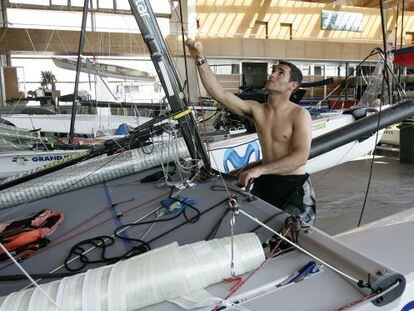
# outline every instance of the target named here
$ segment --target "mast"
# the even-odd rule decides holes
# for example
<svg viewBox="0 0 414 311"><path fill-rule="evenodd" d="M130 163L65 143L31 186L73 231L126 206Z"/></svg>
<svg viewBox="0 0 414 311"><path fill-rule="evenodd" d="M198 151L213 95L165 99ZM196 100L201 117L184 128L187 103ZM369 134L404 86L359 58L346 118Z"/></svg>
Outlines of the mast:
<svg viewBox="0 0 414 311"><path fill-rule="evenodd" d="M152 9L148 0L128 0L130 4L132 12L135 18L143 38L149 50L151 58L161 82L163 88L173 113L176 113L188 109L187 105L184 101L184 96L181 85L170 55L157 23ZM207 169L210 168L210 162L199 133L198 134L197 126L192 113L188 113L178 119L179 124L182 129L182 134L188 148L190 154L193 159L201 159Z"/></svg>
<svg viewBox="0 0 414 311"><path fill-rule="evenodd" d="M71 119L69 137L69 144L73 144L74 133L74 129L76 113L76 108L78 100L78 93L79 79L82 62L81 55L84 45L84 40L86 33L87 16L88 6L89 0L85 0L84 3L81 30L78 50L77 59L76 74L74 90L74 96L72 106Z"/></svg>

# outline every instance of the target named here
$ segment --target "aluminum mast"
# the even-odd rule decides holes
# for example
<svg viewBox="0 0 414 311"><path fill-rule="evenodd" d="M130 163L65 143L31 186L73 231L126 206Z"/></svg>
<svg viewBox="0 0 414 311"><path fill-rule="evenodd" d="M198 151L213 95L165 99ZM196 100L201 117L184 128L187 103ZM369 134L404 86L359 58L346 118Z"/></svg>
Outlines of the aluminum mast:
<svg viewBox="0 0 414 311"><path fill-rule="evenodd" d="M132 12L136 20L144 41L148 48L153 63L161 82L163 88L173 113L186 110L187 105L184 101L184 96L181 85L170 55L156 20L150 4L148 0L129 0ZM178 119L179 124L182 129L182 134L188 148L190 154L193 159L201 159L206 168L210 168L210 162L202 141L197 129L197 125L191 112Z"/></svg>

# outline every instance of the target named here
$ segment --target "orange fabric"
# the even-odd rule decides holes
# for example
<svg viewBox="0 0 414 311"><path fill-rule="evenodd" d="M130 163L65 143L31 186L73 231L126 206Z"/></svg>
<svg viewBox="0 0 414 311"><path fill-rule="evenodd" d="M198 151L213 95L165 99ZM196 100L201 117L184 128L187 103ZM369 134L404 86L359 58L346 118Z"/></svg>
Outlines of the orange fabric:
<svg viewBox="0 0 414 311"><path fill-rule="evenodd" d="M34 230L20 233L14 236L9 237L3 240L3 244L7 250L11 251L15 249L34 242L45 236L45 233L43 229L36 229ZM0 254L4 253L1 249Z"/></svg>

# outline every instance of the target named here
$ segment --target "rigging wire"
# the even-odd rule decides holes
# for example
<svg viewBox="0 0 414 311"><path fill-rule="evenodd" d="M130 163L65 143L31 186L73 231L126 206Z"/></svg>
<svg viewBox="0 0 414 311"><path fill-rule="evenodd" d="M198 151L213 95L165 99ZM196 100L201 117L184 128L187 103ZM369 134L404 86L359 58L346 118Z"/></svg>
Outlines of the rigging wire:
<svg viewBox="0 0 414 311"><path fill-rule="evenodd" d="M24 28L30 43L36 56L42 56L38 54L43 54L44 57L45 56L49 47L51 41L55 32L58 34L58 32L53 29L52 30L50 36L48 40L45 48L43 52L38 52L35 47L27 27L25 28ZM24 98L25 94L24 93L19 96L19 97L7 114L9 115L13 113L14 111ZM6 29L1 39L0 38L0 43L4 38L10 27L6 27ZM22 3L14 3L15 8L20 8L21 4ZM0 118L0 123L4 123L6 121ZM47 5L43 5L44 8L47 8Z"/></svg>
<svg viewBox="0 0 414 311"><path fill-rule="evenodd" d="M56 307L57 310L63 311L62 310L57 304L44 290L30 275L22 266L13 256L1 242L0 243L0 247L7 255L18 268L34 286Z"/></svg>
<svg viewBox="0 0 414 311"><path fill-rule="evenodd" d="M200 216L200 212L197 210L198 211L197 215L191 218L186 217L185 210L183 213L184 217L185 217L187 222L191 222L196 221L198 220ZM75 181L76 182L69 187L71 187L76 183L82 180L88 176L93 173L95 172L107 164L111 161L112 161L117 157L115 156L114 158L107 162L106 163L87 175L87 176L84 176L81 180ZM99 244L95 243L92 241L96 248ZM163 220L163 221L172 220L170 219L165 219L167 220ZM83 258L81 256L81 262ZM181 202L185 204L187 203L183 202ZM177 218L179 216L178 214ZM115 143L117 143L116 141ZM161 221L160 219L159 221ZM116 233L115 235L117 235ZM102 242L104 242L103 240ZM78 255L80 255L79 253Z"/></svg>
<svg viewBox="0 0 414 311"><path fill-rule="evenodd" d="M260 221L241 209L240 208L240 213L263 227L279 237L281 239L312 258L320 262L334 271L344 277L358 284L360 281L342 271L336 268L325 261L321 259L315 255L311 253L297 244L288 239L262 222Z"/></svg>
<svg viewBox="0 0 414 311"><path fill-rule="evenodd" d="M332 269L333 269L337 272L340 273L342 272L338 270L338 271L336 270L332 267L325 263L321 260L316 257L315 257L309 253L305 252L307 251L302 249L302 251L306 253L308 255L314 258L323 263ZM230 197L230 194L227 188L222 175L220 172L220 176L222 180L227 192L228 192L228 193ZM273 231L265 225L264 224L260 224L266 228L270 229L273 233L277 234L277 233ZM356 281L356 280L348 276L351 280ZM166 220L170 220L176 218L175 216L174 218L168 219ZM298 248L300 249L299 246L295 246ZM142 223L140 224L146 224L144 223L146 222ZM286 239L289 243L290 241ZM244 213L246 215L243 211L240 212ZM189 220L187 219L186 219L187 221ZM115 234L117 237L116 233ZM214 160L215 162L215 159ZM294 246L293 244L291 243Z"/></svg>
<svg viewBox="0 0 414 311"><path fill-rule="evenodd" d="M315 256L291 241L285 238L275 231L266 225L260 222L256 219L247 214L243 211L240 208L240 212L244 214L256 222L260 225L269 230L280 237L281 239L302 251L306 254L315 259L323 263L330 268L338 273L355 282L356 284L359 281L354 278L339 270ZM230 201L232 197L222 175L223 174L219 171L219 175ZM215 157L211 153L211 156L217 167L217 163ZM374 51L367 57L367 58L371 56L371 55ZM200 90L199 84L198 86L199 90Z"/></svg>
<svg viewBox="0 0 414 311"><path fill-rule="evenodd" d="M374 48L365 58L356 65L350 73L346 73L346 76L344 80L340 83L327 95L320 101L322 102L328 98L345 82L345 85L338 96L336 96L334 103L335 104L346 90L348 86L351 81L351 77L355 72L356 70L362 66L362 64L366 62L368 58L369 58L379 53ZM311 108L310 111L311 111L316 108Z"/></svg>
<svg viewBox="0 0 414 311"><path fill-rule="evenodd" d="M191 101L190 100L190 90L188 80L189 75L188 72L187 55L184 35L185 37L185 32L183 20L183 16L182 1L180 0L178 0L180 9L179 11L180 15L181 35L182 39L182 43L184 58L185 71L186 79L185 84L187 92L187 102Z"/></svg>
<svg viewBox="0 0 414 311"><path fill-rule="evenodd" d="M265 227L263 228L267 229L274 234L275 234L282 240L286 242L307 255L313 258L322 263L333 270L334 271L357 284L360 282L356 279L342 271L334 267L328 263L321 259L315 255L309 252L305 249L298 245L297 242L294 242L286 238L282 235L271 228L264 223L253 217L247 213L245 212L240 208L239 211L241 213L255 222L260 226ZM218 172L224 187L231 201L232 197L221 173L222 172ZM212 157L215 162L215 159L213 155Z"/></svg>
<svg viewBox="0 0 414 311"><path fill-rule="evenodd" d="M385 19L384 14L383 0L380 0L381 25L382 30L383 42L383 51L384 67L383 69L384 75L383 75L386 80L387 89L388 97L388 104L392 103L392 90L390 84L389 78L389 74L390 68L388 67L387 42L387 36L385 28L386 27L385 23L386 23ZM365 210L367 201L372 179L373 168L375 159L375 153L378 141L378 137L379 133L378 133L380 125L382 108L383 104L381 100L380 104L380 108L378 114L377 128L376 131L375 145L374 149L372 153L372 157L370 165L369 175L367 184L363 203L359 217L357 227L360 227Z"/></svg>
<svg viewBox="0 0 414 311"><path fill-rule="evenodd" d="M190 100L190 93L188 76L187 63L187 58L185 42L184 38L190 39L189 38L189 37L186 31L185 31L183 18L181 0L179 0L180 12L180 13L177 12L177 8L173 5L172 6L174 12L181 25L181 32L183 44L184 61L185 61L186 84L188 92L188 99L187 104L190 104L193 108L194 111L196 111L194 105ZM208 154L210 150L210 148L207 136L207 130L205 122L203 122L203 128L205 137L204 142L206 146L206 150ZM197 87L199 98L201 98L201 90L199 84L198 78L197 78L196 79L197 83ZM201 101L199 101L199 104L201 108L201 112L204 118L205 113L204 108L204 107ZM193 144L195 144L194 138L193 139ZM192 137L194 137L195 136L193 134ZM197 74L196 72L196 78Z"/></svg>

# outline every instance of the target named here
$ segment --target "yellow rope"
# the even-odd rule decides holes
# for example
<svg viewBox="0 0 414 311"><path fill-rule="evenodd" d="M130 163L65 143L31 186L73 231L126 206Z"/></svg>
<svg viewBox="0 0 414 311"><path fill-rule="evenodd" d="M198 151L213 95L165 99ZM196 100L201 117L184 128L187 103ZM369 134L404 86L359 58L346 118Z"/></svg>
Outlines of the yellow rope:
<svg viewBox="0 0 414 311"><path fill-rule="evenodd" d="M190 113L191 113L191 109L190 108L186 108L186 109L172 116L173 121L174 120L177 120Z"/></svg>

